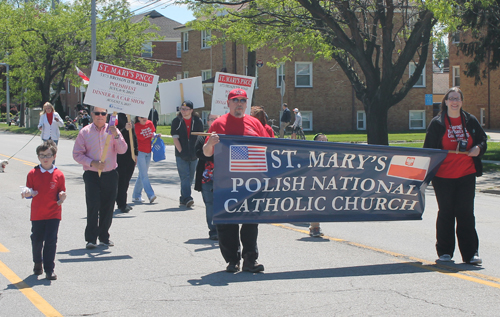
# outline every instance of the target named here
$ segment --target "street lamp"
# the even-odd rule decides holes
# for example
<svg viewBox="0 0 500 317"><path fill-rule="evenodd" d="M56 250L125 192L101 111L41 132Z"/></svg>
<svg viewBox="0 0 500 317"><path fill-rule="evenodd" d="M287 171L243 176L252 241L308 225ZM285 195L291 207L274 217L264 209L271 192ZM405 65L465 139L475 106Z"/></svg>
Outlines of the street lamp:
<svg viewBox="0 0 500 317"><path fill-rule="evenodd" d="M9 78L9 64L5 63L0 63L0 65L2 65L6 66L6 101L7 117L6 117L8 125L10 122L10 97Z"/></svg>

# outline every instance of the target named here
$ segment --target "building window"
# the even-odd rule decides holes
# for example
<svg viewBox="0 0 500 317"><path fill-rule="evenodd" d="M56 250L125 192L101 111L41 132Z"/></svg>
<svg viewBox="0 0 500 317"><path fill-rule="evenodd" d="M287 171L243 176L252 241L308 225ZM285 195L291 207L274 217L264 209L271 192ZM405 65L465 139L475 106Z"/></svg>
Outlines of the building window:
<svg viewBox="0 0 500 317"><path fill-rule="evenodd" d="M202 81L204 81L211 78L212 76L212 71L210 70L203 70L201 71Z"/></svg>
<svg viewBox="0 0 500 317"><path fill-rule="evenodd" d="M177 42L176 45L176 56L177 58L181 58L182 44L181 42Z"/></svg>
<svg viewBox="0 0 500 317"><path fill-rule="evenodd" d="M176 80L178 80L182 79L182 74L183 73L179 72L177 73L176 74Z"/></svg>
<svg viewBox="0 0 500 317"><path fill-rule="evenodd" d="M150 41L149 43L143 44L142 49L141 57L147 57L151 58L152 56L152 44Z"/></svg>
<svg viewBox="0 0 500 317"><path fill-rule="evenodd" d="M186 52L189 50L189 45L188 32L184 32L182 33L183 45L183 51Z"/></svg>
<svg viewBox="0 0 500 317"><path fill-rule="evenodd" d="M459 87L460 85L460 66L454 66L452 67L453 73L453 86Z"/></svg>
<svg viewBox="0 0 500 317"><path fill-rule="evenodd" d="M412 129L425 129L425 110L410 110L409 115L409 128Z"/></svg>
<svg viewBox="0 0 500 317"><path fill-rule="evenodd" d="M313 129L313 115L312 111L300 111L302 118L302 127L304 131L312 131ZM292 115L292 123L293 123L295 119L294 115Z"/></svg>
<svg viewBox="0 0 500 317"><path fill-rule="evenodd" d="M209 30L205 30L201 31L201 47L202 49L209 48L212 46L207 43L211 40L211 31Z"/></svg>
<svg viewBox="0 0 500 317"><path fill-rule="evenodd" d="M184 71L183 76L183 78L189 78L189 72L188 71Z"/></svg>
<svg viewBox="0 0 500 317"><path fill-rule="evenodd" d="M357 130L366 130L366 115L365 111L357 111Z"/></svg>
<svg viewBox="0 0 500 317"><path fill-rule="evenodd" d="M460 32L456 31L458 32L453 33L451 37L451 40L453 44L461 43L460 42Z"/></svg>
<svg viewBox="0 0 500 317"><path fill-rule="evenodd" d="M486 120L486 115L485 108L480 108L480 122L481 126L485 126Z"/></svg>
<svg viewBox="0 0 500 317"><path fill-rule="evenodd" d="M313 86L312 77L312 67L313 63L311 62L296 62L295 65L295 87L311 87Z"/></svg>
<svg viewBox="0 0 500 317"><path fill-rule="evenodd" d="M281 88L282 83L285 79L285 65L284 63L280 63L278 68L277 69L277 88Z"/></svg>
<svg viewBox="0 0 500 317"><path fill-rule="evenodd" d="M413 87L424 87L426 86L425 79L425 65L420 76L420 77L417 82ZM416 63L413 63L413 62L409 64L409 76L411 77L415 71L416 67L417 67Z"/></svg>

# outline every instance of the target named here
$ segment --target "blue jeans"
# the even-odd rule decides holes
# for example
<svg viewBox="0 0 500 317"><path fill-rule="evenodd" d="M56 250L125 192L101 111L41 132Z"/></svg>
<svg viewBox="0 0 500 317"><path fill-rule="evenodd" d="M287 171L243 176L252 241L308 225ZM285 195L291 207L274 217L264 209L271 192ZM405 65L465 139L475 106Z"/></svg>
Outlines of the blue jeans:
<svg viewBox="0 0 500 317"><path fill-rule="evenodd" d="M51 139L56 145L57 147L58 143L58 140L52 139ZM47 140L43 139L41 140L45 142L46 141L48 141L48 138Z"/></svg>
<svg viewBox="0 0 500 317"><path fill-rule="evenodd" d="M33 260L34 263L43 263L43 266L46 273L50 273L54 271L57 239L58 230L60 221L59 219L50 219L44 220L32 221L32 232L31 236Z"/></svg>
<svg viewBox="0 0 500 317"><path fill-rule="evenodd" d="M138 200L141 196L143 188L147 195L148 199L150 199L155 195L149 180L148 171L151 159L151 153L147 153L139 151L137 158L137 165L139 172L134 188L133 193L133 198Z"/></svg>
<svg viewBox="0 0 500 317"><path fill-rule="evenodd" d="M202 194L203 200L205 204L206 210L206 219L209 230L209 236L211 236L217 234L216 227L212 222L213 212L213 181L210 181L206 183L202 183Z"/></svg>
<svg viewBox="0 0 500 317"><path fill-rule="evenodd" d="M197 164L197 160L193 161L185 161L180 157L176 157L177 168L178 172L181 182L181 195L179 200L181 204L185 204L191 200L194 200L191 196L191 186L193 182Z"/></svg>

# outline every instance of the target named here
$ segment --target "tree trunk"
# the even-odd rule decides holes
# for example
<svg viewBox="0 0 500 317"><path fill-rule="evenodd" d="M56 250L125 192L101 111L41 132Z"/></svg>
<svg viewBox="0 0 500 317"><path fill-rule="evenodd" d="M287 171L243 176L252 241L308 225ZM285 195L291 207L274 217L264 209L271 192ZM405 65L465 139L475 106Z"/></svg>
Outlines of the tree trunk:
<svg viewBox="0 0 500 317"><path fill-rule="evenodd" d="M365 109L371 109L366 111L367 129L367 140L368 144L388 145L388 131L387 127L388 119L388 109L381 105L373 103L369 105L365 105Z"/></svg>

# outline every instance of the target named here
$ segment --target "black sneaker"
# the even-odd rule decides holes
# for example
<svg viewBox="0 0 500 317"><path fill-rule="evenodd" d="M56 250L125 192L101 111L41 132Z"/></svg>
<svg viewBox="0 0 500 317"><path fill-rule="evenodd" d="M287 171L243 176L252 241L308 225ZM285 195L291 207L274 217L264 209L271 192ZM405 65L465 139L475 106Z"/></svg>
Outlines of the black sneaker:
<svg viewBox="0 0 500 317"><path fill-rule="evenodd" d="M42 262L38 263L35 263L33 271L35 275L41 275L43 272Z"/></svg>
<svg viewBox="0 0 500 317"><path fill-rule="evenodd" d="M53 272L47 272L46 275L46 279L49 280L57 280L57 275Z"/></svg>
<svg viewBox="0 0 500 317"><path fill-rule="evenodd" d="M256 261L256 256L254 252L249 252L251 253L247 253L244 257L243 267L242 271L247 271L252 273L256 273L264 271L264 266Z"/></svg>
<svg viewBox="0 0 500 317"><path fill-rule="evenodd" d="M226 272L234 273L239 271L240 269L240 264L239 262L235 263L230 262L226 268Z"/></svg>

